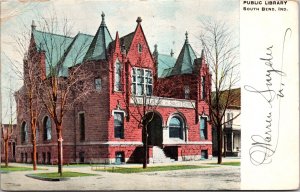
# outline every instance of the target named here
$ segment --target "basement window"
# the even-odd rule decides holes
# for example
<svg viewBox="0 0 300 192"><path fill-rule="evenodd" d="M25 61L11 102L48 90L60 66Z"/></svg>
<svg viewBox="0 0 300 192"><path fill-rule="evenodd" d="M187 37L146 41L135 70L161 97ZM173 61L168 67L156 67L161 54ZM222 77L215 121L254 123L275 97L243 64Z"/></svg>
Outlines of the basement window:
<svg viewBox="0 0 300 192"><path fill-rule="evenodd" d="M208 159L208 150L201 150L201 159Z"/></svg>
<svg viewBox="0 0 300 192"><path fill-rule="evenodd" d="M125 162L124 152L119 151L115 153L115 164L120 164Z"/></svg>

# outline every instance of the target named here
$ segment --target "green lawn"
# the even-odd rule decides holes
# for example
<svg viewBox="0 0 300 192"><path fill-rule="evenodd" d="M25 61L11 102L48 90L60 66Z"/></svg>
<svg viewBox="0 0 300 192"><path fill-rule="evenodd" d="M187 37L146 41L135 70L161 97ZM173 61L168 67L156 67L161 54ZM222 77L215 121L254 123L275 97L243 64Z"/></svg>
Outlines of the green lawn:
<svg viewBox="0 0 300 192"><path fill-rule="evenodd" d="M64 171L61 177L57 172L45 173L40 173L30 174L30 176L42 178L47 178L52 179L61 178L78 177L89 176L93 176L97 174L92 174L76 172L65 171L65 173Z"/></svg>
<svg viewBox="0 0 300 192"><path fill-rule="evenodd" d="M83 164L65 164L64 167L81 167L92 166L96 166L100 164L87 164L81 163Z"/></svg>
<svg viewBox="0 0 300 192"><path fill-rule="evenodd" d="M177 170L190 169L210 168L213 166L205 166L187 165L170 165L168 166L160 166L148 167L145 169L141 168L143 167L137 167L132 168L126 167L102 167L99 169L95 169L98 171L104 171L120 173L133 173L146 172L165 171Z"/></svg>
<svg viewBox="0 0 300 192"><path fill-rule="evenodd" d="M236 166L240 166L240 162L224 162L221 164L213 163L209 163L207 164L220 165L225 165Z"/></svg>
<svg viewBox="0 0 300 192"><path fill-rule="evenodd" d="M11 166L6 167L3 165L1 165L1 171L5 172L20 171L29 171L34 169L31 167L25 167Z"/></svg>

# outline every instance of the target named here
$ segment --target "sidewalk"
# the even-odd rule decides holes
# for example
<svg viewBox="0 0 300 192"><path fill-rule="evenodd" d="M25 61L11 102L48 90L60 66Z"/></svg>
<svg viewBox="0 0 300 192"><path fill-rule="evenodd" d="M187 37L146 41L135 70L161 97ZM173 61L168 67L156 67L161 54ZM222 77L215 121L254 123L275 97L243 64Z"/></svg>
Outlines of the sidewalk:
<svg viewBox="0 0 300 192"><path fill-rule="evenodd" d="M71 165L73 164L67 165L63 165L63 170L77 171L82 172L80 171L89 172L90 174L91 167L95 166L108 167L142 167L142 163L136 164L138 163L126 163L124 164L117 164L119 165L113 164L90 164L90 166L89 166L85 164L81 166L80 164L75 164L75 166ZM160 166L177 165L208 165L211 163L217 163L217 159L218 158L214 157L211 159L202 160L194 161L178 161L167 163L159 163L147 164L148 167ZM49 170L36 170L39 171L50 172L57 171L57 165L47 165L39 164L38 163L37 168L47 169ZM225 157L227 158L222 158L222 162L240 162L241 159L236 157ZM16 163L10 163L9 165L13 166L28 167L32 167L32 164Z"/></svg>
<svg viewBox="0 0 300 192"><path fill-rule="evenodd" d="M90 166L85 165L81 166L71 166L63 165L63 171L70 171L96 174L96 176L79 177L68 179L70 180L57 182L49 181L42 181L27 177L26 174L45 172L57 172L57 166L48 166L38 165L38 168L47 168L48 170L27 171L13 172L1 174L1 190L34 190L38 191L47 190L97 190L215 190L219 189L228 190L232 190L239 189L240 185L240 166L211 166L211 168L180 170L153 172L148 172L128 174L106 172L100 171L93 171ZM195 165L204 165L207 163L216 163L218 159L214 158L211 160L191 161L167 163L149 164L147 166L176 165L182 164ZM120 165L104 165L107 166L138 167L142 167L142 164L124 164ZM240 161L240 159L232 158L224 158L222 162L227 162ZM9 163L13 166L21 166L32 167L32 164Z"/></svg>

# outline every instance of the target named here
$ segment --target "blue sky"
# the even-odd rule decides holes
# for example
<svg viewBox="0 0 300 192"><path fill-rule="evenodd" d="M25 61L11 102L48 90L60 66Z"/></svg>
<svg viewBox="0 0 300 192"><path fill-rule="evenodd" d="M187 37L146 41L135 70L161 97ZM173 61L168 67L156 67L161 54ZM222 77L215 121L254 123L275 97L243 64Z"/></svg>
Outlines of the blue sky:
<svg viewBox="0 0 300 192"><path fill-rule="evenodd" d="M239 0L143 0L117 0L113 1L93 0L64 0L55 1L41 0L32 2L8 1L7 2L1 1L1 62L2 72L1 76L2 96L2 109L3 123L7 122L7 115L9 103L8 95L9 91L9 79L11 76L12 82L11 88L16 90L23 84L11 70L10 63L8 58L18 61L22 64L22 59L21 55L16 53L16 45L11 35L18 36L25 27L30 28L31 21L35 20L37 24L41 15L47 17L54 11L58 18L68 18L72 25L73 36L78 32L94 35L101 22L101 13L104 12L107 26L114 39L117 30L121 37L135 30L136 24L136 18L139 16L143 19L142 26L151 50L154 50L154 44L158 44L158 49L159 53L169 54L171 49L173 49L176 57L178 55L185 39L185 32L188 31L190 43L197 54L201 53L201 44L198 38L201 32L201 19L212 18L210 19L225 21L232 29L239 41Z"/></svg>

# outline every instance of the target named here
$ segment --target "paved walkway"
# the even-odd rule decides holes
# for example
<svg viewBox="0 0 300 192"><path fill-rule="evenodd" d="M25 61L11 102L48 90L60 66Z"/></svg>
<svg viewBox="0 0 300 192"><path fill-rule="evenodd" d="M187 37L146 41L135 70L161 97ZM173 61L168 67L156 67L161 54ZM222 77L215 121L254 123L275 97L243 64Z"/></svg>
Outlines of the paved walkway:
<svg viewBox="0 0 300 192"><path fill-rule="evenodd" d="M34 171L11 172L5 174L1 174L1 189L4 190L83 190L161 190L205 190L230 189L232 190L240 188L240 168L237 166L228 166L222 165L209 168L188 170L165 171L159 172L150 172L127 174L93 171L90 166L64 166L64 171L72 171L97 174L96 176L81 177L73 178L69 180L56 182L50 181L42 181L27 177L25 174L33 173ZM213 160L176 162L165 164L150 164L149 166L184 164L197 165L203 165L207 163L215 163L216 159ZM34 172L53 172L57 171L57 167L47 166L38 166L41 168L48 168L48 170L39 170ZM141 164L125 164L121 167L130 167L134 166L141 167ZM222 160L225 162L239 161L239 159L225 158ZM11 163L11 165L18 166L32 166L29 164L23 164Z"/></svg>

